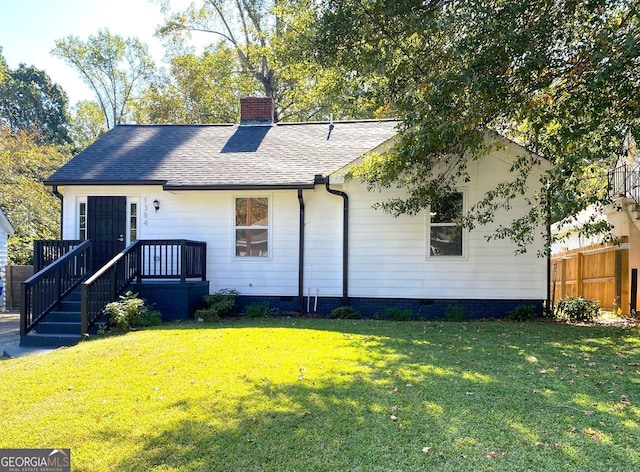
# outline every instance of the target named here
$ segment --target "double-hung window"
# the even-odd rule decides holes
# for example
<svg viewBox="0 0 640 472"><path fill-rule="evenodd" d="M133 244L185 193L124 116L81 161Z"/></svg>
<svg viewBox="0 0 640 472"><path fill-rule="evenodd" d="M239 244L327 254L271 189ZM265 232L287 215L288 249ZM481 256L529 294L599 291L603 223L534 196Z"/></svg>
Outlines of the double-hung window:
<svg viewBox="0 0 640 472"><path fill-rule="evenodd" d="M269 253L269 201L267 197L248 197L244 198L235 198L235 255L238 257L267 257Z"/></svg>
<svg viewBox="0 0 640 472"><path fill-rule="evenodd" d="M463 193L457 192L448 195L432 205L430 209L429 240L429 254L431 257L454 256L463 257L463 229L460 223L463 212Z"/></svg>

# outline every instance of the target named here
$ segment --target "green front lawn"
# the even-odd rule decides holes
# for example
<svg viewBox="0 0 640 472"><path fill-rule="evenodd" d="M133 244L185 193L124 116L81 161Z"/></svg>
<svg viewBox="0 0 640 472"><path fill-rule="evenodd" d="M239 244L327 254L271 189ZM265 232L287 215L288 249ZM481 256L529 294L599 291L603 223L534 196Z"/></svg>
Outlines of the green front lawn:
<svg viewBox="0 0 640 472"><path fill-rule="evenodd" d="M72 471L147 471L368 471L477 470L622 471L640 470L640 329L536 323L484 322L468 323L269 319L228 322L208 325L185 323L92 341L43 355L0 361L0 448L71 448Z"/></svg>

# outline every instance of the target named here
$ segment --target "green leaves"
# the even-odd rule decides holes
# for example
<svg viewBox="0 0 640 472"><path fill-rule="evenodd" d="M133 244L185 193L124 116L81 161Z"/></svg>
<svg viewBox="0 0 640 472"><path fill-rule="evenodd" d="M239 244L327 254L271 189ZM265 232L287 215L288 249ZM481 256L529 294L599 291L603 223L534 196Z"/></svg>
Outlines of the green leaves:
<svg viewBox="0 0 640 472"><path fill-rule="evenodd" d="M84 42L74 35L56 41L56 47L50 52L55 56L61 58L78 71L81 77L90 87L94 92L103 114L107 128L112 128L125 116L128 110L129 103L138 87L143 84L151 77L155 67L148 52L147 46L134 37L125 39L117 35L113 35L107 30L100 30L96 35L92 35Z"/></svg>
<svg viewBox="0 0 640 472"><path fill-rule="evenodd" d="M39 144L32 134L25 131L12 133L8 128L0 126L0 183L2 190L0 194L0 206L17 232L9 238L8 250L9 264L31 264L33 239L53 239L59 236L58 231L60 208L60 201L42 182L70 157L58 146Z"/></svg>
<svg viewBox="0 0 640 472"><path fill-rule="evenodd" d="M408 198L382 202L380 206L392 214L415 213L470 178L466 167L490 151L483 137L490 127L544 157L554 166L546 179L530 179L532 167L515 169L495 191L489 192L468 218L469 225L490 223L496 211L507 210L515 198L538 193L541 198L530 202L529 215L495 231L495 236L519 241L522 251L548 218L547 203L555 220L574 213L594 202L606 200L606 169L616 162L625 133L638 127L640 35L636 2L581 2L568 1L550 2L531 0L520 2L496 1L394 2L393 8L380 0L326 0L318 11L317 51L323 59L352 69L354 74L364 78L386 77L372 90L377 99L387 101L405 124L395 153L390 159L372 164L358 175L376 189L394 184L407 189ZM547 184L550 188L549 201L545 197Z"/></svg>
<svg viewBox="0 0 640 472"><path fill-rule="evenodd" d="M68 99L66 94L60 86L52 82L50 77L43 71L31 66L21 65L15 70L10 70L1 54L2 50L0 47L0 125L6 125L14 132L25 131L30 132L39 144L59 144L64 145L70 143L69 130Z"/></svg>

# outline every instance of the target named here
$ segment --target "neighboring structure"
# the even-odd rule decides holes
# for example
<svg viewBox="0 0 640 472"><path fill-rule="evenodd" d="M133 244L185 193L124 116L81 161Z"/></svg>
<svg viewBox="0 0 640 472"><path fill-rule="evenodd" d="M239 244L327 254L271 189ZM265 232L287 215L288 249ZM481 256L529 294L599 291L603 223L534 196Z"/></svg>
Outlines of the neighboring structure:
<svg viewBox="0 0 640 472"><path fill-rule="evenodd" d="M5 306L5 289L6 285L5 270L8 261L7 250L8 236L14 233L14 229L7 218L0 208L0 310L4 310Z"/></svg>
<svg viewBox="0 0 640 472"><path fill-rule="evenodd" d="M604 309L624 314L637 311L637 273L640 266L640 186L640 161L635 142L630 135L625 138L625 152L618 160L614 169L610 170L608 176L608 189L612 202L606 205L594 205L581 212L573 218L573 222L562 227L555 225L552 229L559 242L552 244L552 286L555 286L555 300L568 296L581 296L599 301ZM605 223L611 226L610 234L591 234L583 229L588 225Z"/></svg>
<svg viewBox="0 0 640 472"><path fill-rule="evenodd" d="M368 317L387 307L412 309L416 316L430 318L442 316L449 305L457 305L474 317L501 316L521 303L541 308L547 294L546 261L536 255L543 246L541 237L527 254L515 256L515 245L503 240L486 242L493 226L466 231L456 224L459 215L508 177L513 160L527 151L505 139L502 148L469 166L470 182L460 183L459 192L438 208L396 218L372 208L375 202L403 195L402 189L391 188L383 193L369 192L365 184L344 178L349 166L370 150L382 151L393 143L397 121L360 121L325 123L272 123L273 105L270 99L243 99L241 125L121 125L114 128L52 175L46 182L63 195L63 239L101 239L96 236L104 226L118 229L111 238L119 240L122 247L138 239L186 239L206 242L206 277L211 293L227 287L239 290L241 306L265 300L281 312L294 311L328 314L333 308L349 304ZM500 214L494 225L505 224L527 210L525 196L506 214Z"/></svg>

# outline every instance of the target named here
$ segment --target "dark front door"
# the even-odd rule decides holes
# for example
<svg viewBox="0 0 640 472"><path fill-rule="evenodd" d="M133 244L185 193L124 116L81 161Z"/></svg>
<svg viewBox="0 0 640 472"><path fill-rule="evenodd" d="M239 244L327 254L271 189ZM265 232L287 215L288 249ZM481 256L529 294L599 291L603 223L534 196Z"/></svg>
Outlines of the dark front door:
<svg viewBox="0 0 640 472"><path fill-rule="evenodd" d="M97 270L117 254L125 248L126 240L126 197L121 196L93 197L89 196L87 201L88 205L87 210L88 217L87 228L87 237L92 241L93 261L93 271Z"/></svg>

